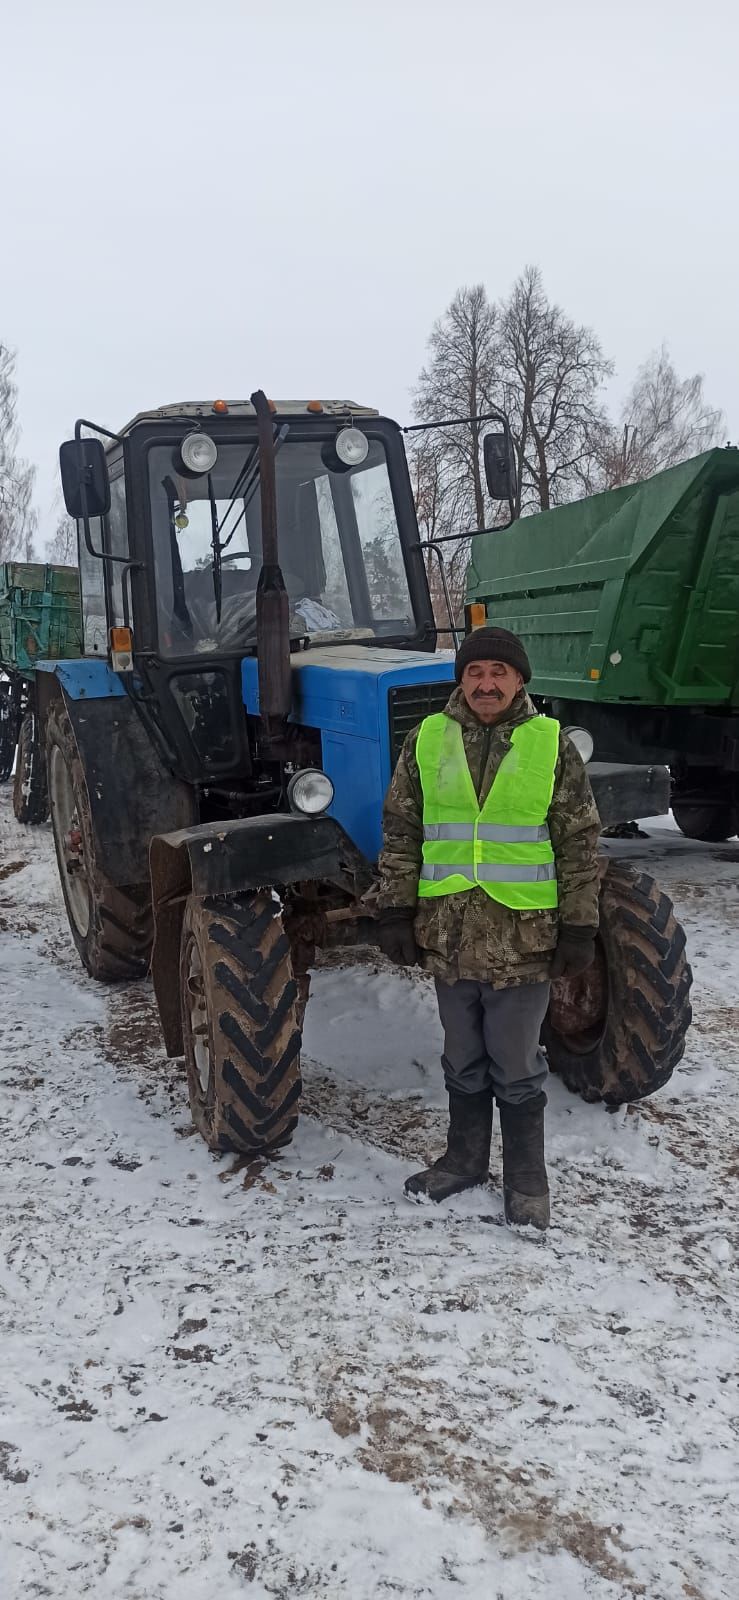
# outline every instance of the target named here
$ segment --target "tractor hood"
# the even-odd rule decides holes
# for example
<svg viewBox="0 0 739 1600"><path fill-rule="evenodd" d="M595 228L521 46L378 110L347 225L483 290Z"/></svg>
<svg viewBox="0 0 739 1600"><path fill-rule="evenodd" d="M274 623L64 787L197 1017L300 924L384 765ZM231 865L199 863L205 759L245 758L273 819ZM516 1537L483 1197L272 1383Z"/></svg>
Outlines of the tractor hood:
<svg viewBox="0 0 739 1600"><path fill-rule="evenodd" d="M336 797L330 811L369 860L374 861L380 851L382 802L405 737L426 715L444 708L454 681L454 655L450 650L433 654L350 643L320 646L292 655L292 722L321 731L322 767L333 781ZM259 713L257 660L245 658L242 665L243 696L246 709L252 716Z"/></svg>

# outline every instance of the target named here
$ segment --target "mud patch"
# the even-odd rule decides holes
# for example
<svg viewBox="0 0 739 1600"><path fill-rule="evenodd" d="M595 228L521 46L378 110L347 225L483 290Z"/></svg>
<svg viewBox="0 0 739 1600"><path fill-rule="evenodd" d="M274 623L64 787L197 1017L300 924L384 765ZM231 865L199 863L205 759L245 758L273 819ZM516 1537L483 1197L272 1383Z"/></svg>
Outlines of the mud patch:
<svg viewBox="0 0 739 1600"><path fill-rule="evenodd" d="M621 1584L623 1592L636 1600L647 1593L644 1585L634 1578L621 1558L620 1527L605 1527L576 1512L558 1516L553 1500L542 1497L531 1509L523 1513L515 1512L503 1516L501 1527L502 1539L514 1550L540 1549L552 1554L563 1547L578 1561L604 1578Z"/></svg>
<svg viewBox="0 0 739 1600"><path fill-rule="evenodd" d="M149 984L138 981L112 995L110 1020L105 1031L105 1043L106 1053L115 1065L154 1066L159 1058L164 1058L164 1049L155 1000Z"/></svg>
<svg viewBox="0 0 739 1600"><path fill-rule="evenodd" d="M28 1471L17 1466L14 1459L18 1456L18 1447L9 1442L0 1440L0 1478L11 1484L23 1484L27 1482L29 1477Z"/></svg>
<svg viewBox="0 0 739 1600"><path fill-rule="evenodd" d="M175 1360L180 1362L211 1363L214 1359L214 1353L211 1348L203 1344L197 1344L191 1347L171 1346L171 1352Z"/></svg>
<svg viewBox="0 0 739 1600"><path fill-rule="evenodd" d="M360 1433L361 1425L357 1413L351 1405L344 1401L336 1401L329 1404L324 1414L335 1432L341 1439Z"/></svg>
<svg viewBox="0 0 739 1600"><path fill-rule="evenodd" d="M445 1148L446 1118L442 1112L427 1108L412 1096L402 1100L375 1098L361 1086L335 1077L312 1061L303 1059L303 1096L300 1113L313 1117L337 1132L349 1134L390 1154L411 1161L424 1161L435 1157ZM327 1180L333 1175L326 1166L318 1175Z"/></svg>
<svg viewBox="0 0 739 1600"><path fill-rule="evenodd" d="M24 869L27 863L20 860L14 860L0 865L0 881L4 880Z"/></svg>
<svg viewBox="0 0 739 1600"><path fill-rule="evenodd" d="M86 1400L79 1400L71 1399L57 1406L56 1410L68 1420L78 1422L90 1422L97 1413L96 1409Z"/></svg>

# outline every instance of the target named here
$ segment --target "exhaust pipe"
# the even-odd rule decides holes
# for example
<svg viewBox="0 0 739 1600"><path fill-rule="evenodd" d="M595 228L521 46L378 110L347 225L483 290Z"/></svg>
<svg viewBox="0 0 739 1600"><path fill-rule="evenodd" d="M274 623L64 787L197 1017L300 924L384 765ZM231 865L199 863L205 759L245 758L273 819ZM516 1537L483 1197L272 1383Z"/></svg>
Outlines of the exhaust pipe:
<svg viewBox="0 0 739 1600"><path fill-rule="evenodd" d="M274 747L284 739L286 720L291 708L292 696L289 629L289 601L279 563L276 494L275 455L272 415L264 392L260 389L250 396L257 416L262 530L262 564L256 592L256 626L260 717L265 745Z"/></svg>

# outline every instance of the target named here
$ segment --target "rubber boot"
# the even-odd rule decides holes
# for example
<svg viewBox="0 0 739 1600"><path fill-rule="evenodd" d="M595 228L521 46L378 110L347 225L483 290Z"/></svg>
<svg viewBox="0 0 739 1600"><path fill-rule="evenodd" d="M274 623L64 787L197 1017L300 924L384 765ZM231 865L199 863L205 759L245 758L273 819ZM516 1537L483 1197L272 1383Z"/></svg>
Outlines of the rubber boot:
<svg viewBox="0 0 739 1600"><path fill-rule="evenodd" d="M466 1189L481 1185L487 1182L493 1117L493 1098L491 1089L469 1095L449 1090L449 1124L446 1153L428 1168L413 1175L405 1181L405 1193L412 1197L426 1197L435 1202L440 1202Z"/></svg>
<svg viewBox="0 0 739 1600"><path fill-rule="evenodd" d="M525 1102L515 1105L499 1101L503 1156L503 1178L505 1217L509 1224L535 1227L543 1231L548 1227L550 1218L549 1194L544 1154L544 1111L547 1096L541 1092Z"/></svg>

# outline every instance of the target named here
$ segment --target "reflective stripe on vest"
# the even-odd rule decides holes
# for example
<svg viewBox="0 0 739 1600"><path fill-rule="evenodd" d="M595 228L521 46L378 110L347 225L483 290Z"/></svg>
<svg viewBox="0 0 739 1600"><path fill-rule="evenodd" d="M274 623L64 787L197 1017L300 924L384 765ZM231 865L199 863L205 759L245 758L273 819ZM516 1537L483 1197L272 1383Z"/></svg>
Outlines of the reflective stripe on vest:
<svg viewBox="0 0 739 1600"><path fill-rule="evenodd" d="M459 893L477 886L492 898L514 910L543 910L557 906L556 866L547 823L559 746L559 724L554 719L536 716L512 729L510 750L505 754L483 807L479 804L466 757L461 726L442 712L424 719L419 730L416 753L423 793L423 860L418 891L420 898Z"/></svg>

